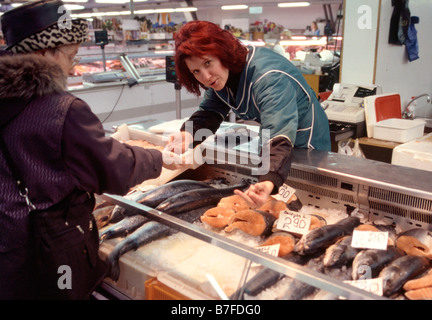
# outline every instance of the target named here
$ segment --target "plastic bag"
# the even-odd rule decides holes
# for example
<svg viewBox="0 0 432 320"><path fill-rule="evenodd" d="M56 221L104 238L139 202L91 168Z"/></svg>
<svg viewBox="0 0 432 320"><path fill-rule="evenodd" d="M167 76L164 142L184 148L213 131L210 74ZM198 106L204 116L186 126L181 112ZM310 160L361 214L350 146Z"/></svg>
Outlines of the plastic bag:
<svg viewBox="0 0 432 320"><path fill-rule="evenodd" d="M354 139L356 140L349 138L351 139L343 140L339 141L338 146L338 153L341 154L349 155L362 158L366 158L365 157L360 147L358 139Z"/></svg>

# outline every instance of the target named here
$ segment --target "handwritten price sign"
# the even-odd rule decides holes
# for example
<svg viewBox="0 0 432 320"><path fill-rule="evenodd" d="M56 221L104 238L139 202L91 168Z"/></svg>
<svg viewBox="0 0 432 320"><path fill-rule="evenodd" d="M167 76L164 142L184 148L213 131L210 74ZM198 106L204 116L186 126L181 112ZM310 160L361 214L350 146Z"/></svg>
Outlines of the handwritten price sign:
<svg viewBox="0 0 432 320"><path fill-rule="evenodd" d="M283 184L279 189L279 191L277 195L271 196L273 197L277 200L280 200L286 203L287 202L289 201L291 197L295 194L296 190L286 184Z"/></svg>
<svg viewBox="0 0 432 320"><path fill-rule="evenodd" d="M344 281L344 282L352 285L358 288L377 295L382 296L383 294L383 279L381 278L372 278L374 279L369 279L350 281Z"/></svg>
<svg viewBox="0 0 432 320"><path fill-rule="evenodd" d="M386 250L388 242L388 232L365 231L355 230L354 229L351 246L355 248L373 249Z"/></svg>
<svg viewBox="0 0 432 320"><path fill-rule="evenodd" d="M277 244L266 246L262 246L256 247L260 252L267 253L273 256L278 256L280 247L280 245L279 243Z"/></svg>
<svg viewBox="0 0 432 320"><path fill-rule="evenodd" d="M303 214L297 212L289 211L281 211L279 217L278 222L276 227L277 229L300 234L304 234L309 231L310 223L311 223L311 219L309 215Z"/></svg>

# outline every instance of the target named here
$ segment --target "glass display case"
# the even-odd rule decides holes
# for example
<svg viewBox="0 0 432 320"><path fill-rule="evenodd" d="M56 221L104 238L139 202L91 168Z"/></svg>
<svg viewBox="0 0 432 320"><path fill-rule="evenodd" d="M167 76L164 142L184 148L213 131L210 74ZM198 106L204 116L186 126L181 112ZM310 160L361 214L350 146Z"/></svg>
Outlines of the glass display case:
<svg viewBox="0 0 432 320"><path fill-rule="evenodd" d="M69 88L83 86L85 82L95 83L110 82L120 82L129 78L133 78L139 82L145 82L165 80L165 56L174 54L172 50L149 51L147 45L113 45L107 46L103 49L98 46L82 46L76 56L81 58L79 62L72 70L68 78L68 84ZM96 77L96 75L101 75L105 77ZM92 78L87 76L92 74ZM86 79L82 78L87 75ZM116 75L111 77L108 75Z"/></svg>

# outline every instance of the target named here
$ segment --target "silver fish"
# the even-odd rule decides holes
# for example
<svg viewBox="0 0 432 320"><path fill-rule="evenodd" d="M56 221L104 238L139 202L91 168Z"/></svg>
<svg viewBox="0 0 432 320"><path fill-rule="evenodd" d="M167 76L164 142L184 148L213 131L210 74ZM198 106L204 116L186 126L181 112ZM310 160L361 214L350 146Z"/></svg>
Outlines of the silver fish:
<svg viewBox="0 0 432 320"><path fill-rule="evenodd" d="M107 240L119 237L126 237L137 229L145 223L149 221L149 219L141 215L136 215L132 216L126 217L112 226L100 233L100 240L101 244L104 240Z"/></svg>
<svg viewBox="0 0 432 320"><path fill-rule="evenodd" d="M396 247L388 247L387 250L368 249L360 251L353 260L352 275L352 280L368 279L377 277L381 270L388 264L394 260L404 255L404 252L400 249Z"/></svg>
<svg viewBox="0 0 432 320"><path fill-rule="evenodd" d="M407 281L415 277L425 271L430 266L429 263L430 263L428 259L424 257L407 255L398 258L392 262L380 272L379 277L383 278L383 294L388 297L390 297L398 292L403 286Z"/></svg>
<svg viewBox="0 0 432 320"><path fill-rule="evenodd" d="M352 236L350 235L340 239L334 244L327 248L324 257L323 261L325 267L336 267L345 265L351 263L352 261L360 250L351 246Z"/></svg>
<svg viewBox="0 0 432 320"><path fill-rule="evenodd" d="M310 231L303 235L301 239L297 243L294 248L294 252L296 252L299 254L309 254L317 251L321 249L329 246L344 236L352 234L354 228L358 226L360 222L359 218L355 217L349 217L339 221L335 224L330 225L326 225L322 227L310 230Z"/></svg>

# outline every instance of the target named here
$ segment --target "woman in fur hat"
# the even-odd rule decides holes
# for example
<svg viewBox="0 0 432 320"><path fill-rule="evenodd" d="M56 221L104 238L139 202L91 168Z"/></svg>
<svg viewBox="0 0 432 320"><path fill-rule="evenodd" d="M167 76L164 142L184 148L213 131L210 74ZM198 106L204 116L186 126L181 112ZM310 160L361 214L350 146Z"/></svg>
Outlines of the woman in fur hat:
<svg viewBox="0 0 432 320"><path fill-rule="evenodd" d="M87 38L87 24L85 20L71 20L65 13L62 1L34 1L4 13L1 19L2 30L8 46L5 55L0 58L0 177L2 184L0 192L0 299L86 299L107 274L106 265L98 256L98 232L92 213L94 205L94 194L109 193L123 195L132 187L144 180L159 177L162 167L162 155L160 151L130 146L106 137L100 121L85 102L65 91L67 74L75 63L75 56L80 45Z"/></svg>

